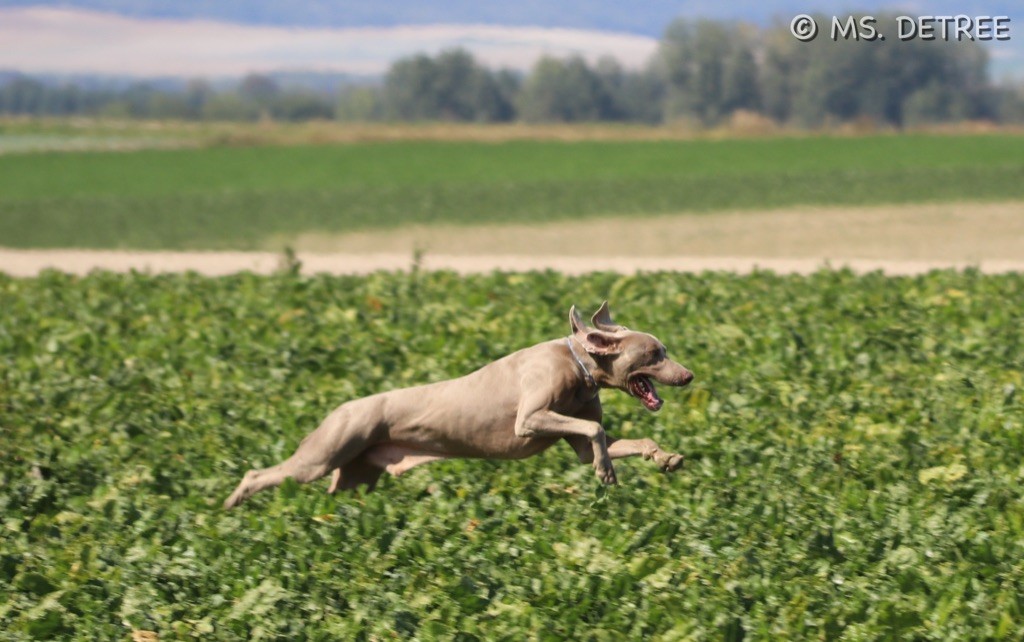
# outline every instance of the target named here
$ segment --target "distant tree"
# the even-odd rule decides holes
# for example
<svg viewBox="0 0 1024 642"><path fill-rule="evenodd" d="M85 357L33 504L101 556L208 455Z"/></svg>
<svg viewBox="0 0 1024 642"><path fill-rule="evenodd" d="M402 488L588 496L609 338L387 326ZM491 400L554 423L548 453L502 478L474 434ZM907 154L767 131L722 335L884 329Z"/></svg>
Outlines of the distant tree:
<svg viewBox="0 0 1024 642"><path fill-rule="evenodd" d="M497 120L515 120L518 116L516 105L519 93L521 91L523 82L523 74L506 69L502 69L492 74L498 92L499 92L501 104L501 113L503 117Z"/></svg>
<svg viewBox="0 0 1024 642"><path fill-rule="evenodd" d="M333 101L323 96L307 92L285 92L276 97L270 106L270 113L276 119L290 121L327 120L334 118L335 108Z"/></svg>
<svg viewBox="0 0 1024 642"><path fill-rule="evenodd" d="M185 93L186 117L190 119L198 119L202 117L206 104L214 97L215 93L209 83L202 79L193 79L188 82L186 86Z"/></svg>
<svg viewBox="0 0 1024 642"><path fill-rule="evenodd" d="M250 121L259 119L261 115L261 109L251 101L244 100L239 94L232 92L222 92L216 94L203 105L202 116L204 120Z"/></svg>
<svg viewBox="0 0 1024 642"><path fill-rule="evenodd" d="M148 117L159 119L180 120L184 120L189 118L189 111L186 96L179 93L157 92L152 95L149 101L148 108Z"/></svg>
<svg viewBox="0 0 1024 642"><path fill-rule="evenodd" d="M900 127L908 120L931 122L938 120L989 117L995 113L994 103L985 72L987 64L984 50L975 42L877 40L873 42L822 38L806 43L796 42L788 32L788 26L778 25L766 37L767 46L762 80L765 107L769 114L781 120L793 120L803 125L816 126L824 122L865 118ZM879 17L879 23L892 22L887 18Z"/></svg>
<svg viewBox="0 0 1024 642"><path fill-rule="evenodd" d="M499 122L510 121L515 117L514 98L517 82L514 76L501 76L479 68L472 78L471 94L472 98L474 120L485 122Z"/></svg>
<svg viewBox="0 0 1024 642"><path fill-rule="evenodd" d="M431 82L428 88L431 111L436 119L451 121L470 121L476 119L476 100L485 82L481 76L486 76L477 66L472 56L464 50L444 51L434 59Z"/></svg>
<svg viewBox="0 0 1024 642"><path fill-rule="evenodd" d="M589 68L584 60L577 56L566 60L544 57L538 61L524 83L520 96L520 113L523 119L532 122L571 122L600 120L602 113L608 113L611 107L611 99L601 78Z"/></svg>
<svg viewBox="0 0 1024 642"><path fill-rule="evenodd" d="M123 102L127 109L128 115L133 118L147 118L154 117L153 108L153 101L157 92L151 83L144 82L139 82L133 84L121 94L120 101Z"/></svg>
<svg viewBox="0 0 1024 642"><path fill-rule="evenodd" d="M1024 85L1019 86L1007 86L996 89L993 94L992 101L996 119L1001 122L1019 124L1024 124Z"/></svg>
<svg viewBox="0 0 1024 642"><path fill-rule="evenodd" d="M630 75L615 58L603 55L591 69L600 86L599 92L598 119L615 121L628 119L629 106L626 94L626 85L627 79Z"/></svg>
<svg viewBox="0 0 1024 642"><path fill-rule="evenodd" d="M280 93L280 89L275 81L271 78L267 76L259 74L249 74L242 79L237 90L238 94L242 99L251 101L261 106L266 106Z"/></svg>
<svg viewBox="0 0 1024 642"><path fill-rule="evenodd" d="M16 114L42 114L45 90L45 86L38 81L25 77L17 77L0 89L0 109L7 113Z"/></svg>
<svg viewBox="0 0 1024 642"><path fill-rule="evenodd" d="M906 124L913 126L942 122L950 119L953 111L953 94L945 87L937 83L933 83L919 89L908 96L903 104L903 119Z"/></svg>
<svg viewBox="0 0 1024 642"><path fill-rule="evenodd" d="M758 71L747 31L737 25L707 20L678 20L669 25L659 47L661 65L668 87L666 108L668 117L690 117L704 124L715 124L735 109L752 109L759 106Z"/></svg>
<svg viewBox="0 0 1024 642"><path fill-rule="evenodd" d="M384 101L381 88L377 87L355 86L357 87L344 87L339 92L335 110L335 115L338 120L345 121L370 121L382 119L385 114Z"/></svg>
<svg viewBox="0 0 1024 642"><path fill-rule="evenodd" d="M509 120L513 115L512 98L506 90L507 78L501 78L478 64L468 52L457 49L442 52L435 58L423 55L400 60L393 64L385 78L384 99L387 113L394 118L405 120L489 121Z"/></svg>
<svg viewBox="0 0 1024 642"><path fill-rule="evenodd" d="M722 111L727 114L739 110L758 110L761 106L759 80L759 70L751 46L744 42L736 43L724 61L722 96Z"/></svg>
<svg viewBox="0 0 1024 642"><path fill-rule="evenodd" d="M807 43L798 42L789 32L789 28L777 25L763 33L761 37L763 56L763 61L759 68L759 84L761 108L766 115L779 122L788 122L793 119L794 97L809 64L809 57L796 51Z"/></svg>
<svg viewBox="0 0 1024 642"><path fill-rule="evenodd" d="M433 60L424 54L397 61L391 66L386 76L384 93L389 117L401 120L423 120L436 116L437 109L433 102L433 85L436 72Z"/></svg>
<svg viewBox="0 0 1024 642"><path fill-rule="evenodd" d="M977 42L832 40L826 36L807 43L796 41L785 22L764 29L728 22L677 20L669 25L649 66L641 70L628 70L610 56L590 65L581 57L539 59L529 74L489 70L462 49L401 59L392 65L380 86L347 86L334 93L283 88L267 74L249 74L232 90L215 90L206 80L194 79L182 86L141 82L116 90L67 83L57 84L10 73L0 74L0 113L39 115L92 114L122 118L254 120L262 117L284 119L503 121L518 119L536 122L615 121L658 122L666 118L684 118L703 125L715 125L737 110L757 110L777 121L812 127L855 119L868 119L896 127L969 119L1024 122L1024 89L990 83L986 51ZM819 15L819 24L828 25L831 18ZM879 24L891 23L891 17L879 16Z"/></svg>

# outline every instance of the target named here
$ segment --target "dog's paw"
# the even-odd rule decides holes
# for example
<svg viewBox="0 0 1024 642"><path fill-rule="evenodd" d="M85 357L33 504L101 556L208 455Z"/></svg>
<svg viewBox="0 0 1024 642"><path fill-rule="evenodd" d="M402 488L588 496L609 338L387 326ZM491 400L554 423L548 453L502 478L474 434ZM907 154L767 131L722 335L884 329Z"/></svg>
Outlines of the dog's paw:
<svg viewBox="0 0 1024 642"><path fill-rule="evenodd" d="M601 466L595 465L595 468L597 476L601 482L607 485L613 485L618 484L616 474L613 468L609 462L607 465Z"/></svg>
<svg viewBox="0 0 1024 642"><path fill-rule="evenodd" d="M664 472L672 472L682 468L684 461L683 455L677 454L669 454L660 461L658 462L660 469Z"/></svg>

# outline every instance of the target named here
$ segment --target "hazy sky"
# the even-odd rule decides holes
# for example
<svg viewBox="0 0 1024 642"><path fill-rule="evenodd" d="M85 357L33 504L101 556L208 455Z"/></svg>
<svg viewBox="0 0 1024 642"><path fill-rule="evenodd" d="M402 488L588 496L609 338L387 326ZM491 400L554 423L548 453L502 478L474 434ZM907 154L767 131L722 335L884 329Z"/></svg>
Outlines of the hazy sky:
<svg viewBox="0 0 1024 642"><path fill-rule="evenodd" d="M484 64L526 70L542 53L563 56L577 53L593 60L603 55L613 55L628 67L640 67L655 50L657 41L649 36L570 29L485 26L421 26L325 29L240 25L201 20L161 20L129 18L112 14L80 10L30 7L0 9L0 67L31 73L96 73L126 75L217 76L244 74L251 71L292 70L317 70L365 74L381 74L395 58L423 51L434 52L459 45L473 52Z"/></svg>

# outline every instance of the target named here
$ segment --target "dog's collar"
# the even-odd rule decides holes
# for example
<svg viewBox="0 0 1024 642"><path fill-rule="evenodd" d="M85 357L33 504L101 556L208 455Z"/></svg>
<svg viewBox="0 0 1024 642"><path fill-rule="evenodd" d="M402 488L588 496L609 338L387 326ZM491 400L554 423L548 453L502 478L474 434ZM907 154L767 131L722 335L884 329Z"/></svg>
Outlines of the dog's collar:
<svg viewBox="0 0 1024 642"><path fill-rule="evenodd" d="M589 387L597 387L595 379L577 354L573 346L572 335L566 338L567 345L574 359L583 373L588 386Z"/></svg>

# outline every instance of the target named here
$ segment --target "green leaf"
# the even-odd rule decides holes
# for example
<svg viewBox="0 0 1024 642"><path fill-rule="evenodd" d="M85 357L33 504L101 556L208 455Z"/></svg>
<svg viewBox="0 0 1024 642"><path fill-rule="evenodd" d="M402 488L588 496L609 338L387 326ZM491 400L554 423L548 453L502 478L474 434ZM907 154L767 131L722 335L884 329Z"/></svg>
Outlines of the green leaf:
<svg viewBox="0 0 1024 642"><path fill-rule="evenodd" d="M38 596L42 596L54 591L58 588L53 584L43 575L35 572L31 572L23 575L19 578L17 584L18 588L28 591Z"/></svg>

